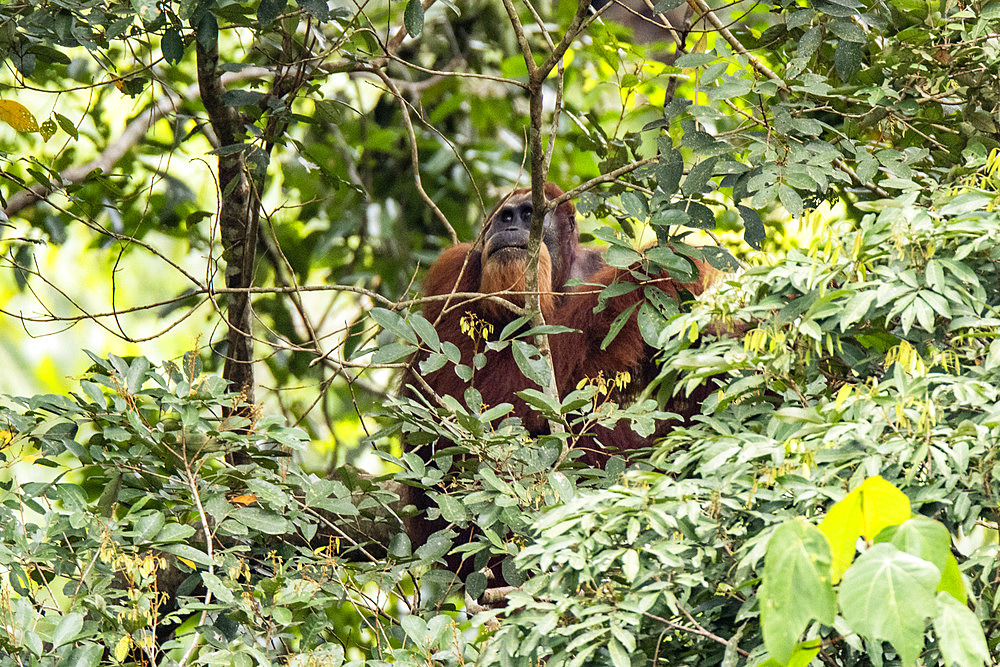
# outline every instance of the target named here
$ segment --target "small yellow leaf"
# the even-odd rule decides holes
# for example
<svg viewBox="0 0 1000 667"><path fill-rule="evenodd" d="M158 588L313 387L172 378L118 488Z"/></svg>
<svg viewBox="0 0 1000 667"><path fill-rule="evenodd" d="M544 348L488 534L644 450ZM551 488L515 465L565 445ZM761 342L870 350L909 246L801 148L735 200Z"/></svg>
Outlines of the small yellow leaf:
<svg viewBox="0 0 1000 667"><path fill-rule="evenodd" d="M835 401L835 409L839 410L845 401L851 394L854 386L849 383L845 383L837 393Z"/></svg>
<svg viewBox="0 0 1000 667"><path fill-rule="evenodd" d="M197 570L197 565L192 561L179 556L176 557L180 562L184 564L193 570Z"/></svg>
<svg viewBox="0 0 1000 667"><path fill-rule="evenodd" d="M116 644L114 651L116 661L120 663L125 661L132 644L131 636L125 635Z"/></svg>
<svg viewBox="0 0 1000 667"><path fill-rule="evenodd" d="M6 123L19 132L35 132L39 130L38 124L35 118L25 106L13 100L0 100L0 120Z"/></svg>
<svg viewBox="0 0 1000 667"><path fill-rule="evenodd" d="M52 137L57 132L57 126L54 120L50 118L44 121L39 128L39 132L45 141Z"/></svg>

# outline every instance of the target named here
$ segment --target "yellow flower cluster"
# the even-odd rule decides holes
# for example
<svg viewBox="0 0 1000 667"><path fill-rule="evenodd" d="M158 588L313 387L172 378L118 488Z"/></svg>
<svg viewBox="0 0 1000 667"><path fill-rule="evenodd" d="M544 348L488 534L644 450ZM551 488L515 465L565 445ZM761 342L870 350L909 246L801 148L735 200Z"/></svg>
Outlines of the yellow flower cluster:
<svg viewBox="0 0 1000 667"><path fill-rule="evenodd" d="M467 312L460 320L460 326L461 332L467 335L474 341L481 340L486 341L493 332L494 328L492 324L471 312Z"/></svg>

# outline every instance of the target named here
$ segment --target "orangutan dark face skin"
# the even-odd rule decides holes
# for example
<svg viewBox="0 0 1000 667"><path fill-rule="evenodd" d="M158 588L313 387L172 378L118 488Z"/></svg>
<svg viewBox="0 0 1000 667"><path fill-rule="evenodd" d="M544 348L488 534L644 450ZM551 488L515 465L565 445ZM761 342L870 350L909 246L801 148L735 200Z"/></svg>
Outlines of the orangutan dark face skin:
<svg viewBox="0 0 1000 667"><path fill-rule="evenodd" d="M505 275L504 280L523 289L523 281L517 279L514 273L520 271L523 275L533 210L530 191L518 191L500 202L488 219L488 225L484 234L482 260L484 271ZM542 291L558 290L565 281L566 251L562 246L561 240L576 233L575 219L571 209L564 206L545 213L542 240L544 245L539 276L539 286ZM494 283L485 288L484 292L499 291L500 283Z"/></svg>

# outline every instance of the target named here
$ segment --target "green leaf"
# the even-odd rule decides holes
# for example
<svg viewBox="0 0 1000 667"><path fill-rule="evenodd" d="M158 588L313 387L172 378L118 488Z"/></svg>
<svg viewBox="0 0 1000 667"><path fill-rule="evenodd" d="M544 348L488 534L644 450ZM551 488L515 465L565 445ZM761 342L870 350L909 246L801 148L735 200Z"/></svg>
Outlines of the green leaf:
<svg viewBox="0 0 1000 667"><path fill-rule="evenodd" d="M809 59L818 49L822 40L822 29L818 25L805 31L798 42L796 54L796 58Z"/></svg>
<svg viewBox="0 0 1000 667"><path fill-rule="evenodd" d="M678 188L683 172L684 163L680 152L672 149L661 155L656 171L656 177L658 186L666 195L671 195L677 192Z"/></svg>
<svg viewBox="0 0 1000 667"><path fill-rule="evenodd" d="M556 491L560 501L565 503L571 501L576 495L576 490L572 482L564 473L557 471L549 472L548 478L551 488Z"/></svg>
<svg viewBox="0 0 1000 667"><path fill-rule="evenodd" d="M832 625L837 611L831 577L832 559L829 546L823 534L813 526L800 519L785 522L777 529L768 542L760 593L761 624L765 645L772 656L782 663L787 663L800 637L812 620L817 620L826 625Z"/></svg>
<svg viewBox="0 0 1000 667"><path fill-rule="evenodd" d="M626 580L630 583L634 582L639 572L640 562L638 550L633 549L627 549L622 557L622 571L625 576Z"/></svg>
<svg viewBox="0 0 1000 667"><path fill-rule="evenodd" d="M851 20L847 19L840 19L827 22L827 27L829 31L841 39L863 44L867 42L868 38L863 29Z"/></svg>
<svg viewBox="0 0 1000 667"><path fill-rule="evenodd" d="M78 636L83 626L84 616L78 612L71 612L62 617L54 630L52 640L53 648L56 648L72 641Z"/></svg>
<svg viewBox="0 0 1000 667"><path fill-rule="evenodd" d="M158 543L177 542L186 540L195 534L196 530L193 526L186 524L181 524L174 522L164 524L162 528L151 540Z"/></svg>
<svg viewBox="0 0 1000 667"><path fill-rule="evenodd" d="M400 343L390 343L390 344L382 346L375 350L372 356L372 362L376 364L394 363L409 356L414 353L414 348Z"/></svg>
<svg viewBox="0 0 1000 667"><path fill-rule="evenodd" d="M859 70L861 66L863 57L863 45L853 41L841 40L838 44L835 53L834 62L837 73L841 80L847 84Z"/></svg>
<svg viewBox="0 0 1000 667"><path fill-rule="evenodd" d="M654 265L668 272L671 278L683 282L693 282L697 277L695 266L686 258L679 255L669 246L656 246L646 250L646 255Z"/></svg>
<svg viewBox="0 0 1000 667"><path fill-rule="evenodd" d="M520 340L513 340L512 345L513 357L519 369L525 377L541 387L547 387L550 373L548 363L534 346Z"/></svg>
<svg viewBox="0 0 1000 667"><path fill-rule="evenodd" d="M295 0L299 6L319 21L323 22L328 20L330 16L327 0Z"/></svg>
<svg viewBox="0 0 1000 667"><path fill-rule="evenodd" d="M465 582L466 593L474 600L477 600L485 591L488 585L488 581L486 575L482 572L477 571L468 575Z"/></svg>
<svg viewBox="0 0 1000 667"><path fill-rule="evenodd" d="M740 266L736 259L727 249L716 246L706 246L701 248L706 260L712 267L722 271L733 272L740 270Z"/></svg>
<svg viewBox="0 0 1000 667"><path fill-rule="evenodd" d="M896 528L886 531L882 534L890 533L888 541L901 551L918 557L931 563L943 574L950 552L951 538L946 527L942 524L927 517L918 515L906 520Z"/></svg>
<svg viewBox="0 0 1000 667"><path fill-rule="evenodd" d="M443 519L451 523L457 523L464 522L467 517L466 508L459 500L452 496L447 494L440 494L435 499L441 513Z"/></svg>
<svg viewBox="0 0 1000 667"><path fill-rule="evenodd" d="M228 604L234 602L235 598L232 590L230 590L220 578L214 574L207 572L201 572L200 576L207 589L213 594L218 601Z"/></svg>
<svg viewBox="0 0 1000 667"><path fill-rule="evenodd" d="M404 11L404 25L408 33L413 37L417 37L421 34L424 24L424 10L420 0L409 0Z"/></svg>
<svg viewBox="0 0 1000 667"><path fill-rule="evenodd" d="M900 656L905 665L914 665L923 647L926 619L935 613L935 590L941 574L931 563L900 551L890 544L880 543L870 547L846 572L840 585L839 602L842 613L850 628L867 639L889 641Z"/></svg>
<svg viewBox="0 0 1000 667"><path fill-rule="evenodd" d="M65 665L65 667L96 667L99 665L104 653L105 647L102 645L91 643L84 643L72 649L73 650L64 662L60 661L60 665Z"/></svg>
<svg viewBox="0 0 1000 667"><path fill-rule="evenodd" d="M43 645L41 639L36 632L29 630L24 630L22 637L23 644L33 653L37 656L41 656L43 649Z"/></svg>
<svg viewBox="0 0 1000 667"><path fill-rule="evenodd" d="M287 0L260 0L257 12L257 20L262 26L266 26L271 23L283 13L287 4Z"/></svg>
<svg viewBox="0 0 1000 667"><path fill-rule="evenodd" d="M684 181L682 188L682 193L687 196L703 193L709 180L714 174L714 170L718 159L714 157L710 157L700 162L691 168L687 177Z"/></svg>
<svg viewBox="0 0 1000 667"><path fill-rule="evenodd" d="M139 543L149 541L158 534L166 522L164 514L155 510L145 514L135 521L134 526L135 534L134 539Z"/></svg>
<svg viewBox="0 0 1000 667"><path fill-rule="evenodd" d="M54 113L54 116L60 128L75 140L78 139L78 131L74 123L68 118L58 113Z"/></svg>
<svg viewBox="0 0 1000 667"><path fill-rule="evenodd" d="M797 218L801 216L803 212L803 203L801 198L797 192L786 184L783 183L778 185L778 199L792 217Z"/></svg>
<svg viewBox="0 0 1000 667"><path fill-rule="evenodd" d="M286 534L289 530L288 520L284 517L278 514L255 507L240 507L231 515L238 521L252 530L257 530L264 533L274 535Z"/></svg>
<svg viewBox="0 0 1000 667"><path fill-rule="evenodd" d="M759 214L755 209L741 205L737 205L737 209L744 223L744 238L747 243L756 250L760 250L762 243L766 238L766 231L762 220Z"/></svg>
<svg viewBox="0 0 1000 667"><path fill-rule="evenodd" d="M689 226L700 229L713 229L716 224L715 214L708 206L691 200L687 200L678 205L689 214L689 219L686 224Z"/></svg>
<svg viewBox="0 0 1000 667"><path fill-rule="evenodd" d="M967 596L966 587L954 555L949 552L945 565L941 580L938 586L938 591L948 593L960 603L965 604L967 600Z"/></svg>
<svg viewBox="0 0 1000 667"><path fill-rule="evenodd" d="M642 221L647 220L649 213L648 205L645 198L638 193L632 191L621 194L621 199L622 205L628 215L633 218Z"/></svg>
<svg viewBox="0 0 1000 667"><path fill-rule="evenodd" d="M394 533L391 539L388 549L389 555L395 558L409 558L412 554L412 546L410 538L405 532Z"/></svg>
<svg viewBox="0 0 1000 667"><path fill-rule="evenodd" d="M623 645L616 639L612 638L608 645L608 648L614 667L631 667L631 658Z"/></svg>
<svg viewBox="0 0 1000 667"><path fill-rule="evenodd" d="M634 303L624 311L618 314L610 327L608 332L601 343L600 349L605 350L612 341L616 338L618 334L628 321L632 314L639 305L639 303Z"/></svg>
<svg viewBox="0 0 1000 667"><path fill-rule="evenodd" d="M138 392L146 378L150 365L149 361L144 357L139 356L133 359L126 373L126 387L129 394L134 394Z"/></svg>
<svg viewBox="0 0 1000 667"><path fill-rule="evenodd" d="M869 309L877 296L877 291L867 291L859 292L851 296L843 310L838 323L842 331L846 331L850 326L857 322L867 319Z"/></svg>
<svg viewBox="0 0 1000 667"><path fill-rule="evenodd" d="M206 566L212 565L212 561L205 552L187 544L175 543L162 545L157 547L162 551L194 563Z"/></svg>
<svg viewBox="0 0 1000 667"><path fill-rule="evenodd" d="M561 406L557 400L535 389L530 388L517 393L526 403L540 410L544 413L556 414L557 416L561 411Z"/></svg>
<svg viewBox="0 0 1000 667"><path fill-rule="evenodd" d="M218 39L218 23L214 14L210 11L206 11L202 17L198 24L196 38L199 45L206 51L212 51L217 47Z"/></svg>
<svg viewBox="0 0 1000 667"><path fill-rule="evenodd" d="M414 331L412 326L398 313L382 308L375 307L368 312L374 320L385 330L391 333L398 338L401 338L415 345L419 344L418 338Z"/></svg>
<svg viewBox="0 0 1000 667"><path fill-rule="evenodd" d="M423 646L426 641L427 629L427 625L423 618L416 615L411 614L401 617L400 624L405 634L419 646Z"/></svg>
<svg viewBox="0 0 1000 667"><path fill-rule="evenodd" d="M166 30L161 41L161 51L166 61L170 64L177 64L183 59L184 51L184 46L182 38L177 28L171 27Z"/></svg>
<svg viewBox="0 0 1000 667"><path fill-rule="evenodd" d="M992 658L979 620L973 612L965 605L956 600L952 596L942 592L937 595L937 612L934 616L933 623L942 655L947 665L959 665L963 667L975 667L985 664L991 664Z"/></svg>
<svg viewBox="0 0 1000 667"><path fill-rule="evenodd" d="M410 315L408 322L423 342L432 350L438 350L441 346L439 337L433 325L417 312Z"/></svg>

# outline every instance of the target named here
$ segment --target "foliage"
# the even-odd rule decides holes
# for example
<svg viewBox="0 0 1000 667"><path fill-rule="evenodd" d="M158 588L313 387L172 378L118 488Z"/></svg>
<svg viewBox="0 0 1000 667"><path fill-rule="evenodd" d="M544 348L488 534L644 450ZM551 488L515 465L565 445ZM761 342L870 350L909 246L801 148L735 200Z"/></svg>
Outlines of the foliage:
<svg viewBox="0 0 1000 667"><path fill-rule="evenodd" d="M983 212L950 218L891 205L864 218L856 231L841 222L805 254L793 253L779 266L750 270L739 278L746 302L737 316L752 316L759 324L743 341L726 339L679 354L667 363L687 374L681 384L702 376L729 373L730 381L697 424L674 430L651 457L655 470L629 472L621 485L604 490L579 490L574 499L545 513L534 523L537 539L518 556L518 563L538 573L510 601L508 617L491 648L500 664L612 662L621 666L639 655L668 664L736 659L738 653L757 663L769 655L776 664L804 664L820 650L837 664L866 664L870 660L974 665L992 662L984 638L998 634L992 602L996 532L983 533L976 525L995 526L996 379L999 344L995 338L997 217ZM708 302L673 323L675 334L706 321L720 305ZM863 553L854 560L859 536Z"/></svg>
<svg viewBox="0 0 1000 667"><path fill-rule="evenodd" d="M372 489L357 506L345 484L304 473L290 462L290 453L305 446L304 433L273 418L250 422L240 417L220 417L239 397L227 392L219 376L202 374L199 357L189 353L181 366L168 362L158 371L143 357L98 359L71 396L42 395L17 401L17 408L4 408L6 473L2 484L0 565L5 573L2 600L4 623L0 630L0 665L46 664L175 663L197 653L199 664L251 665L292 649L302 658L343 659L343 648L331 628L356 626L366 598L363 588L373 582L390 588L404 580L403 568L369 565L346 569L340 563L355 550L343 531L361 520L365 508L393 497ZM24 481L25 464L60 471L49 480ZM236 450L249 457L243 465L227 465L224 457Z"/></svg>
<svg viewBox="0 0 1000 667"><path fill-rule="evenodd" d="M999 4L815 0L804 3L656 3L654 38L628 13L598 17L583 3L329 3L324 0L14 2L0 4L0 123L4 124L0 203L10 290L40 303L4 310L30 330L88 322L132 345L192 320L207 340L162 353L177 360L155 370L144 357L98 356L71 392L10 401L0 536L2 664L225 664L343 662L445 664L807 664L987 664L1000 632L996 611L998 308ZM591 378L566 396L554 396L539 337L561 333L522 319L498 332L468 321L481 353L466 367L410 299L416 271L453 239L472 239L489 201L513 184L539 186L547 177L575 191L586 240L599 240L610 264L645 275L689 276L692 257L729 270L756 263L696 303L678 303L650 285L635 316L663 371L632 406L607 400L614 377ZM447 367L468 379L496 352L511 349L523 373L539 385L522 397L560 428L536 438L473 390L441 404L396 391L391 377L419 348L423 373ZM629 461L616 457L602 470L585 467L571 432L625 420L639 433L653 433L664 397L691 392L706 381L721 384L696 417ZM52 253L76 238L109 252L89 274L104 279L106 307L80 298L91 286L54 279ZM417 545L400 531L402 485L426 490L441 529ZM336 445L336 464L377 456L374 479L345 464L321 477L301 469L307 445ZM476 616L456 591L497 602L485 565L519 588ZM124 258L137 256L175 280L123 276ZM460 583L445 564L471 558L475 571ZM265 386L264 417L243 400Z"/></svg>

